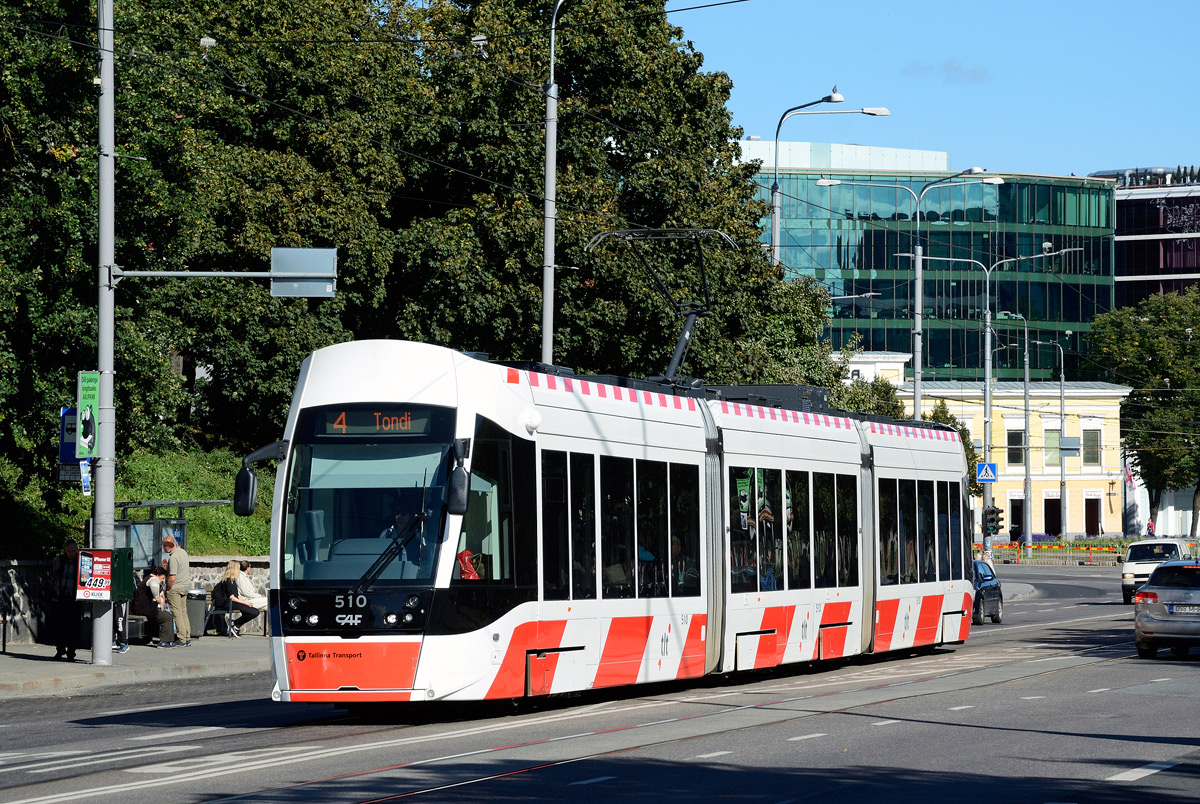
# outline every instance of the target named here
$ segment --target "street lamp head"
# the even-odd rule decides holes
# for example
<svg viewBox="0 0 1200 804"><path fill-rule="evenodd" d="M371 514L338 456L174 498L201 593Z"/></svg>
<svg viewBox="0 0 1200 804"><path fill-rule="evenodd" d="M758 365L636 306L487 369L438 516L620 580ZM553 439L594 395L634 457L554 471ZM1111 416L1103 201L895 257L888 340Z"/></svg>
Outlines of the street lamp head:
<svg viewBox="0 0 1200 804"><path fill-rule="evenodd" d="M890 116L890 110L885 107L864 107L861 111L862 114L873 116Z"/></svg>
<svg viewBox="0 0 1200 804"><path fill-rule="evenodd" d="M961 171L958 175L962 176L971 175L977 175L985 172L983 168L978 166L973 166Z"/></svg>
<svg viewBox="0 0 1200 804"><path fill-rule="evenodd" d="M1068 329L1064 333L1066 337L1070 337L1073 335L1073 331Z"/></svg>
<svg viewBox="0 0 1200 804"><path fill-rule="evenodd" d="M839 93L835 84L829 95L825 96L822 100L822 102L829 103L841 103L844 99L842 95Z"/></svg>
<svg viewBox="0 0 1200 804"><path fill-rule="evenodd" d="M816 182L816 186L828 187L840 185L842 180L830 179L823 177Z"/></svg>
<svg viewBox="0 0 1200 804"><path fill-rule="evenodd" d="M981 182L982 184L993 185L1002 185L1006 183L1003 178L999 176L992 176L982 179Z"/></svg>
<svg viewBox="0 0 1200 804"><path fill-rule="evenodd" d="M1042 250L1043 254L1049 254L1053 249L1053 244L1048 241L1042 243Z"/></svg>

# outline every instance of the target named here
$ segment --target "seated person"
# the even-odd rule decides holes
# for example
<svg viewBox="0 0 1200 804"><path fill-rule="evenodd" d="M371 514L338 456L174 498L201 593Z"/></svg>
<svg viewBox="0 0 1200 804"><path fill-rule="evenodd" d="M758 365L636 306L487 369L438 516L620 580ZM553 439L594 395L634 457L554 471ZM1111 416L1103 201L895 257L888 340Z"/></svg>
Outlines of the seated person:
<svg viewBox="0 0 1200 804"><path fill-rule="evenodd" d="M240 570L236 580L237 595L260 611L266 611L268 604L268 598L264 595L258 595L249 574L250 562L243 560L239 562Z"/></svg>
<svg viewBox="0 0 1200 804"><path fill-rule="evenodd" d="M133 614L146 617L147 623L147 636L151 642L156 641L171 642L174 638L172 614L167 610L164 589L166 572L162 567L146 568L142 581L137 586L132 603Z"/></svg>
<svg viewBox="0 0 1200 804"><path fill-rule="evenodd" d="M215 610L226 610L231 609L239 613L237 619L231 622L229 636L240 637L240 628L257 617L260 611L249 602L238 594L237 583L237 577L241 570L239 562L234 559L227 563L225 571L221 579L212 587L212 605Z"/></svg>

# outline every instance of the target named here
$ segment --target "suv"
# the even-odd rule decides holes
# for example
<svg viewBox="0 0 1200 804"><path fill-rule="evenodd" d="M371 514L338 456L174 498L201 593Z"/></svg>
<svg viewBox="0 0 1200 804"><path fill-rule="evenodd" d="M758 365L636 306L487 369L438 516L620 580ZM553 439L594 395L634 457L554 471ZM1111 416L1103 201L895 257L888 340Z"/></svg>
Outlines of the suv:
<svg viewBox="0 0 1200 804"><path fill-rule="evenodd" d="M1125 553L1121 570L1122 597L1125 604L1130 603L1136 590L1146 583L1152 571L1164 561L1179 559L1192 559L1194 555L1187 542L1181 539L1160 538L1143 540L1130 543Z"/></svg>
<svg viewBox="0 0 1200 804"><path fill-rule="evenodd" d="M1186 656L1190 647L1200 645L1200 563L1193 559L1164 562L1153 571L1147 583L1138 590L1135 597L1135 641L1138 657L1154 659L1160 646L1169 647L1175 657Z"/></svg>

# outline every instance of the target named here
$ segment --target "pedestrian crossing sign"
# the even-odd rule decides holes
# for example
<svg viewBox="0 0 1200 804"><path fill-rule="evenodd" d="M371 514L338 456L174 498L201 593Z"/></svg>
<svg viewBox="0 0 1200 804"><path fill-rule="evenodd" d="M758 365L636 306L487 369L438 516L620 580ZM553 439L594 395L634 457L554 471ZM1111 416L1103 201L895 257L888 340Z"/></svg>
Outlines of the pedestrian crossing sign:
<svg viewBox="0 0 1200 804"><path fill-rule="evenodd" d="M979 462L977 464L976 481L982 483L995 483L997 478L996 471L996 463L991 463Z"/></svg>

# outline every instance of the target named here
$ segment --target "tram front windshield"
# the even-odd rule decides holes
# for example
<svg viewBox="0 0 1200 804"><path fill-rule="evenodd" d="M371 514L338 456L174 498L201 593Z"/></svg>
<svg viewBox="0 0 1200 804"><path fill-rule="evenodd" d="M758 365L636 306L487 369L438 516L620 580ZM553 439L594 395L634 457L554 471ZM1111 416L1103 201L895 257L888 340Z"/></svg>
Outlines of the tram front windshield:
<svg viewBox="0 0 1200 804"><path fill-rule="evenodd" d="M285 505L281 563L283 584L295 587L397 587L430 584L434 574L443 523L443 501L454 421L453 410L413 405L377 404L312 408L301 412L294 435Z"/></svg>

